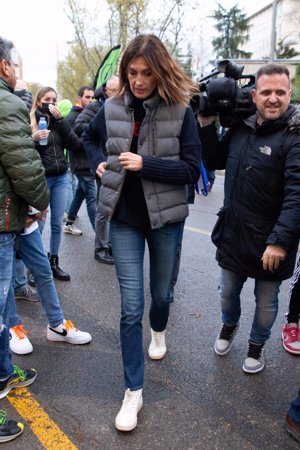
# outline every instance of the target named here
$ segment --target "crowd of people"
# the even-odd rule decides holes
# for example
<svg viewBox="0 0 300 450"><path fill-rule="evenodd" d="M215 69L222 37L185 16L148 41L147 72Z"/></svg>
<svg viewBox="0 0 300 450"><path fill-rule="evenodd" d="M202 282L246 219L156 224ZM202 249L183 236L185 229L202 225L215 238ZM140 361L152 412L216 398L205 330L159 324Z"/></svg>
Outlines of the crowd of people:
<svg viewBox="0 0 300 450"><path fill-rule="evenodd" d="M81 237L82 232L75 225L77 214L84 200L95 237L95 260L105 264L114 264L120 289L121 307L120 334L125 390L124 399L115 420L115 428L128 433L137 426L139 412L143 405L144 369L143 335L144 291L143 265L146 243L149 250L149 261L151 302L149 316L151 340L147 353L152 360L161 360L167 353L166 332L173 293L178 274L185 219L188 215L189 194L199 179L201 157L206 162L212 188L215 169L225 169L225 197L212 236L220 271L218 294L222 315L222 326L214 345L214 352L223 358L231 349L239 328L242 308L240 294L248 277L255 279L255 308L247 354L241 369L248 374L257 374L265 368L264 352L278 311L278 294L282 281L292 277L286 322L282 332L283 346L288 353L300 354L299 318L300 261L293 275L300 234L300 114L290 102L291 88L288 70L283 65L267 64L259 69L252 95L256 110L255 114L234 124L220 137L213 116L194 115L188 101L198 92L198 87L175 62L160 39L153 35L139 35L126 46L121 59L118 74L95 90L89 85L80 87L74 107L67 98L58 103L56 90L49 86L41 87L33 101L24 84L18 87L10 51L14 44L0 37L0 262L0 398L4 398L12 388L28 386L35 381L37 374L35 369L21 369L12 363L12 353L29 354L33 349L17 310L15 299L41 301L47 320L47 340L82 345L92 341L90 333L79 330L63 313L54 280L71 281L71 275L60 268L59 251L62 232ZM300 442L300 393L291 404L285 420L286 429ZM12 440L23 432L24 424L6 418L4 412L0 417L0 443ZM42 233L50 209L50 250L45 252ZM40 117L46 118L47 129L40 129Z"/></svg>

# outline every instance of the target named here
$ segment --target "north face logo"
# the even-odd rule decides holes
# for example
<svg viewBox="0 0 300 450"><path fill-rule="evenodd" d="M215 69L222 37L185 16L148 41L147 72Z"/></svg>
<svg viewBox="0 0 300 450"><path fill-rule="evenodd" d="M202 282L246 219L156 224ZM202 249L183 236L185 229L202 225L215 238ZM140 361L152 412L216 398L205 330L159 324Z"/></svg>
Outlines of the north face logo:
<svg viewBox="0 0 300 450"><path fill-rule="evenodd" d="M262 146L264 147L260 147L259 150L262 153L268 156L270 156L272 152L271 148L268 146Z"/></svg>

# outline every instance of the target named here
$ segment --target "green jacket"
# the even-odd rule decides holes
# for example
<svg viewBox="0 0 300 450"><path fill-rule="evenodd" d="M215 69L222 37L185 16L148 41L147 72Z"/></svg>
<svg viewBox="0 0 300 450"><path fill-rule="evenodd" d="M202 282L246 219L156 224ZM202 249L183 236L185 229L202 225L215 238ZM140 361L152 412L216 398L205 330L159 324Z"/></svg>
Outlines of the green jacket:
<svg viewBox="0 0 300 450"><path fill-rule="evenodd" d="M0 190L0 233L20 232L24 227L29 205L39 210L43 210L47 208L49 201L49 194L47 190L47 183L44 175L44 171L39 154L35 149L31 136L31 130L28 111L23 101L12 93L12 89L4 79L0 78Z"/></svg>

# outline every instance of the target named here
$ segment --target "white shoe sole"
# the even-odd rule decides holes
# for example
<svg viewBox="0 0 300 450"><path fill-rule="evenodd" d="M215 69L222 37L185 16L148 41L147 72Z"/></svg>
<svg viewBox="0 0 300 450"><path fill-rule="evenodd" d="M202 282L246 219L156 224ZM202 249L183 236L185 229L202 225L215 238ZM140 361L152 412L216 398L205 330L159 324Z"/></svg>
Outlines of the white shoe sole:
<svg viewBox="0 0 300 450"><path fill-rule="evenodd" d="M166 350L164 353L165 354L159 355L154 355L149 352L151 351L148 351L148 356L149 354L150 359L155 360L160 360L164 358L166 354Z"/></svg>
<svg viewBox="0 0 300 450"><path fill-rule="evenodd" d="M76 233L69 230L63 229L64 234L65 233L70 234L74 236L80 236L82 235L82 231L81 233Z"/></svg>
<svg viewBox="0 0 300 450"><path fill-rule="evenodd" d="M75 345L82 345L91 342L92 338L91 336L83 337L79 339L73 339L65 337L61 337L58 335L52 336L48 334L47 333L47 338L49 341L58 342L64 342Z"/></svg>
<svg viewBox="0 0 300 450"><path fill-rule="evenodd" d="M15 349L10 346L10 350L15 354L22 355L30 354L33 352L33 348L32 345L30 350L30 348L22 350L16 349Z"/></svg>
<svg viewBox="0 0 300 450"><path fill-rule="evenodd" d="M265 363L263 366L258 368L254 370L250 369L247 369L247 368L244 364L242 368L245 373L251 374L255 374L261 372L265 367Z"/></svg>

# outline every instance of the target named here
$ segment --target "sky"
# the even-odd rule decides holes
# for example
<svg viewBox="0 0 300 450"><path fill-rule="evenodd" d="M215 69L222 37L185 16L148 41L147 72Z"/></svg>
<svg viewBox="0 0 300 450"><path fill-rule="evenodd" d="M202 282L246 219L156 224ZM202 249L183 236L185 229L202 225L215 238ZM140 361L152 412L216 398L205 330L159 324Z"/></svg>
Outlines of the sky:
<svg viewBox="0 0 300 450"><path fill-rule="evenodd" d="M64 12L64 0L50 0L42 2L39 0L12 0L1 3L1 15L0 36L4 37L13 41L23 60L23 79L28 82L37 82L43 85L56 86L56 68L58 59L64 54L68 41L72 41L73 37L73 28L71 23ZM221 0L219 1L226 10L237 4L249 15L259 10L273 1L271 0ZM199 16L206 17L216 6L216 1L211 1L203 0L203 8L199 12ZM102 0L85 0L90 8L95 4L103 4Z"/></svg>

